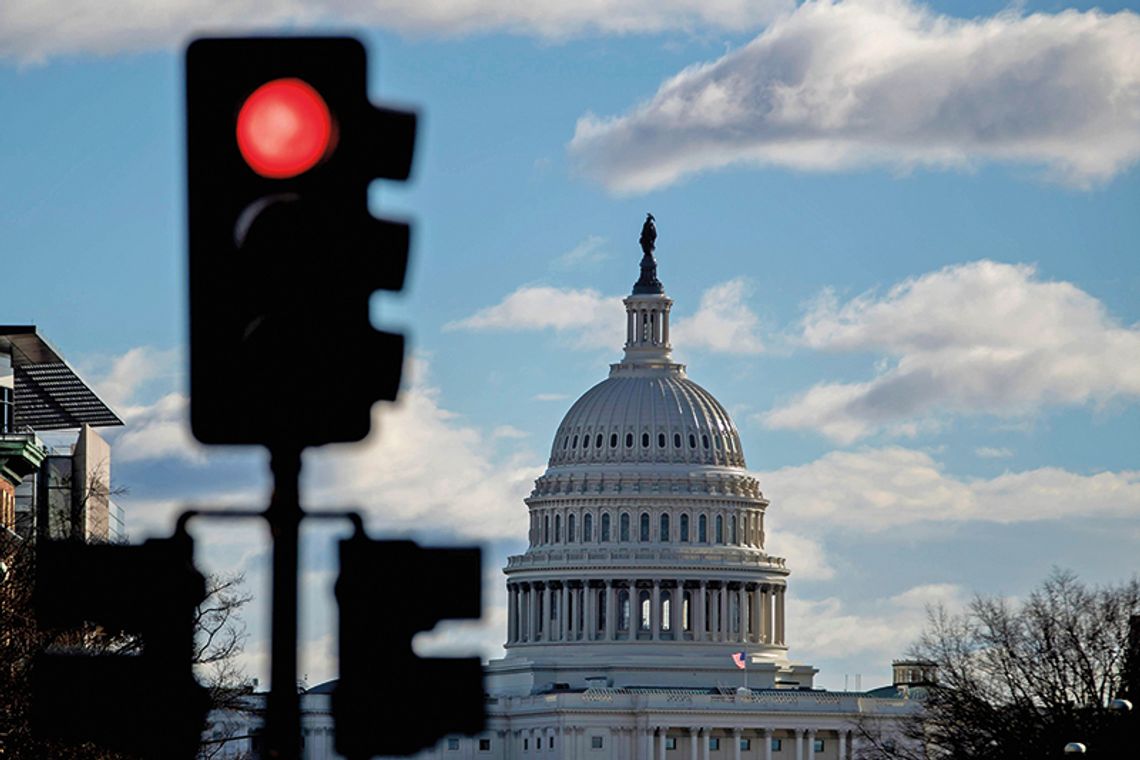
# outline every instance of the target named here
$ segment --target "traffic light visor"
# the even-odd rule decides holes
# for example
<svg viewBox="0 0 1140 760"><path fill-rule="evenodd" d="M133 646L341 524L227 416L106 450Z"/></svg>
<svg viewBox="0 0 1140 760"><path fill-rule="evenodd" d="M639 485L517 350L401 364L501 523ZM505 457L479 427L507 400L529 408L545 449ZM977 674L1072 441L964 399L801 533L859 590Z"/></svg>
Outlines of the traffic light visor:
<svg viewBox="0 0 1140 760"><path fill-rule="evenodd" d="M290 178L308 171L329 155L334 147L335 131L332 116L325 101L315 89L300 79L284 78L271 81L260 86L245 100L238 114L236 134L239 149L247 164L259 175L274 179Z"/></svg>

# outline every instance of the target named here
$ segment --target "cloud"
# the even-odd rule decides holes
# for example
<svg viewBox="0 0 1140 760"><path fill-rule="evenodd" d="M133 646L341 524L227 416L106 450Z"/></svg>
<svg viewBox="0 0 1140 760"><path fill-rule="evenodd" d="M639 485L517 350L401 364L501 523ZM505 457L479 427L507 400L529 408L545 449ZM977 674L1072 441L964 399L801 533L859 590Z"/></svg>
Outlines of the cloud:
<svg viewBox="0 0 1140 760"><path fill-rule="evenodd" d="M571 395L562 393L540 393L533 396L534 400L541 401L557 401L569 399Z"/></svg>
<svg viewBox="0 0 1140 760"><path fill-rule="evenodd" d="M901 282L882 295L866 293L840 306L833 294L825 293L803 320L801 342L808 347L828 352L878 352L893 358L884 371L869 381L854 383L823 383L759 417L769 428L812 429L845 444L880 431L912 433L947 413L1024 416L1050 405L1074 405L1140 396L1140 328L1123 326L1108 314L1102 303L1070 283L1041 281L1034 267L981 261L949 267Z"/></svg>
<svg viewBox="0 0 1140 760"><path fill-rule="evenodd" d="M625 312L620 297L607 297L592 289L564 289L547 286L523 286L508 295L499 304L481 309L469 317L445 325L444 330L503 331L520 331L550 329L567 337L572 345L579 348L618 348L624 338Z"/></svg>
<svg viewBox="0 0 1140 760"><path fill-rule="evenodd" d="M928 453L900 447L888 447L851 452L833 451L812 462L756 474L762 487L784 520L825 529L851 529L872 532L915 523L978 521L1008 523L1088 517L1133 517L1140 512L1140 470L1105 472L1086 475L1051 466L1005 474L989 479L962 479L946 473L942 465Z"/></svg>
<svg viewBox="0 0 1140 760"><path fill-rule="evenodd" d="M678 319L671 327L670 343L682 349L694 348L733 354L760 354L765 349L759 335L759 319L746 303L746 298L750 293L750 288L744 278L737 278L709 288L702 294L697 312L691 316Z"/></svg>
<svg viewBox="0 0 1140 760"><path fill-rule="evenodd" d="M1000 459L1012 457L1014 453L1011 449L1003 447L978 447L973 450L977 457L985 459Z"/></svg>
<svg viewBox="0 0 1140 760"><path fill-rule="evenodd" d="M926 622L926 607L941 603L951 610L965 607L967 595L961 587L950 584L929 584L913 587L895 596L861 603L859 611L851 611L837 596L816 600L802 600L795 596L788 596L786 615L789 642L797 652L815 657L850 657L854 655L873 655L872 661L900 657L916 641Z"/></svg>
<svg viewBox="0 0 1140 760"><path fill-rule="evenodd" d="M461 417L443 406L438 389L429 383L427 361L418 358L405 373L410 379L396 403L376 405L372 436L359 445L327 447L305 457L313 463L307 483L314 503L362 508L377 529L401 532L444 532L467 538L516 537L526 535L527 515L523 500L544 468L542 461L528 452L505 453L498 448L495 436L463 423Z"/></svg>
<svg viewBox="0 0 1140 760"><path fill-rule="evenodd" d="M600 262L609 257L605 249L606 239L595 235L590 235L573 248L558 257L553 263L556 268L566 270L589 266Z"/></svg>
<svg viewBox="0 0 1140 760"><path fill-rule="evenodd" d="M580 34L643 34L706 28L728 30L752 29L793 6L792 0L556 0L532 4L507 0L363 0L352 3L333 0L172 0L159 3L141 3L128 0L7 0L0 8L0 56L34 61L65 53L115 54L181 45L193 30L231 33L285 29L294 30L338 24L383 28L410 34L447 35L504 32L557 39Z"/></svg>
<svg viewBox="0 0 1140 760"><path fill-rule="evenodd" d="M803 580L827 580L835 577L835 570L829 563L824 549L821 543L814 539L804 536L779 530L767 530L766 535L765 548L770 553L789 560L796 579Z"/></svg>
<svg viewBox="0 0 1140 760"><path fill-rule="evenodd" d="M621 116L602 118L590 113L580 117L568 149L577 170L617 193L640 193L668 185L687 175L732 165L777 166L816 171L833 171L865 166L970 168L987 160L1041 166L1060 179L1081 187L1109 179L1140 158L1140 72L1134 53L1140 46L1140 16L1127 11L1109 15L1098 11L1021 15L1010 10L991 17L963 20L940 15L910 0L817 0L803 3L792 13L777 19L749 44L712 62L690 66L663 83L652 97Z"/></svg>

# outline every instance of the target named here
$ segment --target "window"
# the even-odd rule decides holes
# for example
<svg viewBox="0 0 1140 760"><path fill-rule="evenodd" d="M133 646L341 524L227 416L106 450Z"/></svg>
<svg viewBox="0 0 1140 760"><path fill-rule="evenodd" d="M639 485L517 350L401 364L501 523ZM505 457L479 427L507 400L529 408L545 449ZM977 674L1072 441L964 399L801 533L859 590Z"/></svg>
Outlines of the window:
<svg viewBox="0 0 1140 760"><path fill-rule="evenodd" d="M582 445L583 449L588 449L590 445L590 436L588 433L582 436Z"/></svg>
<svg viewBox="0 0 1140 760"><path fill-rule="evenodd" d="M478 748L480 752L489 752L491 748L491 739L479 739Z"/></svg>
<svg viewBox="0 0 1140 760"><path fill-rule="evenodd" d="M639 594L639 608L640 612L639 619L639 631L649 631L651 623L651 604L650 593L646 590L642 590Z"/></svg>
<svg viewBox="0 0 1140 760"><path fill-rule="evenodd" d="M650 437L647 432L642 434L642 448L648 448L650 444Z"/></svg>
<svg viewBox="0 0 1140 760"><path fill-rule="evenodd" d="M578 439L579 437L576 433L573 438L572 448L576 449L578 446Z"/></svg>
<svg viewBox="0 0 1140 760"><path fill-rule="evenodd" d="M542 543L549 543L550 526L550 522L549 515L545 515L543 519L543 536Z"/></svg>
<svg viewBox="0 0 1140 760"><path fill-rule="evenodd" d="M691 615L692 593L689 591L685 591L683 595L682 618L682 629L685 631L692 631Z"/></svg>
<svg viewBox="0 0 1140 760"><path fill-rule="evenodd" d="M707 516L703 514L699 516L698 523L698 542L703 543L707 543Z"/></svg>
<svg viewBox="0 0 1140 760"><path fill-rule="evenodd" d="M601 519L601 534L600 539L602 542L606 542L610 541L610 515L607 513L603 513Z"/></svg>
<svg viewBox="0 0 1140 760"><path fill-rule="evenodd" d="M707 450L709 447L709 438L707 434L702 434L702 440L703 448Z"/></svg>
<svg viewBox="0 0 1140 760"><path fill-rule="evenodd" d="M620 531L619 540L623 542L628 542L630 539L630 517L628 513L622 513L620 520Z"/></svg>
<svg viewBox="0 0 1140 760"><path fill-rule="evenodd" d="M778 738L771 738L771 747L772 751L782 751L782 740Z"/></svg>
<svg viewBox="0 0 1140 760"><path fill-rule="evenodd" d="M658 448L666 448L666 437L664 433L658 433Z"/></svg>
<svg viewBox="0 0 1140 760"><path fill-rule="evenodd" d="M680 517L679 530L680 528L680 536L679 538L681 542L689 542L689 516L683 513Z"/></svg>
<svg viewBox="0 0 1140 760"><path fill-rule="evenodd" d="M523 750L528 752L529 748L529 738L524 738L523 741Z"/></svg>
<svg viewBox="0 0 1140 760"><path fill-rule="evenodd" d="M619 610L618 621L618 630L625 631L629 631L631 614L630 603L630 591L623 589L618 592L618 606Z"/></svg>
<svg viewBox="0 0 1140 760"><path fill-rule="evenodd" d="M696 439L694 434L690 433L688 437L689 441L689 446L692 450L696 448Z"/></svg>
<svg viewBox="0 0 1140 760"><path fill-rule="evenodd" d="M741 751L750 751L750 739L746 738L740 738L740 747Z"/></svg>
<svg viewBox="0 0 1140 760"><path fill-rule="evenodd" d="M737 543L737 526L736 515L731 515L729 522L729 541L732 545Z"/></svg>
<svg viewBox="0 0 1140 760"><path fill-rule="evenodd" d="M642 542L648 542L650 539L650 519L648 513L642 513L639 522L639 540Z"/></svg>
<svg viewBox="0 0 1140 760"><path fill-rule="evenodd" d="M601 433L597 433L595 441L595 447L600 449L603 444L603 436Z"/></svg>
<svg viewBox="0 0 1140 760"><path fill-rule="evenodd" d="M715 519L715 542L720 545L724 542L723 519L722 515L717 515Z"/></svg>
<svg viewBox="0 0 1140 760"><path fill-rule="evenodd" d="M555 543L561 543L561 515L555 515L554 523L555 527L554 539Z"/></svg>
<svg viewBox="0 0 1140 760"><path fill-rule="evenodd" d="M583 525L582 542L589 542L593 540L592 535L592 514L588 513L583 516Z"/></svg>
<svg viewBox="0 0 1140 760"><path fill-rule="evenodd" d="M549 749L553 749L554 747L554 737L552 734L548 739L548 745Z"/></svg>
<svg viewBox="0 0 1140 760"><path fill-rule="evenodd" d="M813 753L820 753L824 752L824 739L815 739L813 743Z"/></svg>
<svg viewBox="0 0 1140 760"><path fill-rule="evenodd" d="M618 444L618 437L617 433L612 433L610 439L610 448L616 448Z"/></svg>
<svg viewBox="0 0 1140 760"><path fill-rule="evenodd" d="M627 433L625 440L625 445L628 449L633 446L633 433Z"/></svg>
<svg viewBox="0 0 1140 760"><path fill-rule="evenodd" d="M677 741L676 737L672 736L666 736L665 741L665 750L676 750Z"/></svg>
<svg viewBox="0 0 1140 760"><path fill-rule="evenodd" d="M661 631L671 631L671 620L672 612L671 608L672 602L672 593L668 590L664 590L660 592L660 614L659 627Z"/></svg>
<svg viewBox="0 0 1140 760"><path fill-rule="evenodd" d="M604 745L604 737L600 736L591 736L591 749L598 750L603 749Z"/></svg>
<svg viewBox="0 0 1140 760"><path fill-rule="evenodd" d="M606 591L603 589L597 592L597 605L595 609L597 610L597 626L595 630L605 631L606 627L606 618L607 614L606 603Z"/></svg>
<svg viewBox="0 0 1140 760"><path fill-rule="evenodd" d="M720 749L720 739L717 737L709 737L709 749L712 751L716 751Z"/></svg>
<svg viewBox="0 0 1140 760"><path fill-rule="evenodd" d="M670 541L670 522L668 513L664 513L660 516L659 527L659 541L666 542Z"/></svg>
<svg viewBox="0 0 1140 760"><path fill-rule="evenodd" d="M682 444L681 437L679 433L674 433L673 439L675 448L681 448Z"/></svg>
<svg viewBox="0 0 1140 760"><path fill-rule="evenodd" d="M567 519L567 543L573 543L575 540L576 516L574 514L570 514Z"/></svg>
<svg viewBox="0 0 1140 760"><path fill-rule="evenodd" d="M460 744L460 740L457 738L447 738L447 751L455 751L459 750Z"/></svg>

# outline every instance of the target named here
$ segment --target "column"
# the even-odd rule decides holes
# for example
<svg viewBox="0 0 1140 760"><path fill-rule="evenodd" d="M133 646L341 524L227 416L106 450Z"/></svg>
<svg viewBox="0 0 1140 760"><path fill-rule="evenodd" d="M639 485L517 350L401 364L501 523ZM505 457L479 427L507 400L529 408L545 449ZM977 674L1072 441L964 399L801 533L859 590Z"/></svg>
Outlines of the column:
<svg viewBox="0 0 1140 760"><path fill-rule="evenodd" d="M677 581L674 586L671 592L670 615L670 624L674 642L684 640L683 631L684 586L683 581Z"/></svg>
<svg viewBox="0 0 1140 760"><path fill-rule="evenodd" d="M846 748L848 731L844 729L840 729L838 732L838 756L839 760L846 760Z"/></svg>
<svg viewBox="0 0 1140 760"><path fill-rule="evenodd" d="M751 615L751 625L752 633L750 640L755 643L760 643L762 639L761 616L760 612L762 603L760 584L755 584L752 590L751 597L752 604Z"/></svg>
<svg viewBox="0 0 1140 760"><path fill-rule="evenodd" d="M742 731L738 726L732 730L733 752L733 756L734 760L741 760L741 735Z"/></svg>
<svg viewBox="0 0 1140 760"><path fill-rule="evenodd" d="M795 756L796 760L804 760L803 746L804 730L797 728L795 731L796 744L795 742Z"/></svg>
<svg viewBox="0 0 1140 760"><path fill-rule="evenodd" d="M537 604L536 606L537 590L533 582L529 587L527 594L528 632L528 641L533 644L537 639Z"/></svg>
<svg viewBox="0 0 1140 760"><path fill-rule="evenodd" d="M665 307L662 313L662 320L663 332L662 341L664 345L669 345L669 307Z"/></svg>
<svg viewBox="0 0 1140 760"><path fill-rule="evenodd" d="M762 594L763 596L762 619L763 633L765 643L774 645L773 632L772 605L772 587L766 584L763 588Z"/></svg>
<svg viewBox="0 0 1140 760"><path fill-rule="evenodd" d="M747 592L744 583L741 583L737 591L738 607L738 619L739 631L737 639L740 643L745 643L748 639L748 625L749 619L747 603Z"/></svg>
<svg viewBox="0 0 1140 760"><path fill-rule="evenodd" d="M694 620L694 641L701 641L705 640L707 582L702 580L699 583L698 589L691 612Z"/></svg>
<svg viewBox="0 0 1140 760"><path fill-rule="evenodd" d="M560 642L569 640L569 626L570 622L568 613L570 590L568 584L564 581L561 586L561 600L559 610L559 620L560 624L559 637Z"/></svg>
<svg viewBox="0 0 1140 760"><path fill-rule="evenodd" d="M551 609L552 589L548 582L543 584L543 598L542 621L541 627L543 634L542 639L547 642L551 640L551 619L552 621Z"/></svg>
<svg viewBox="0 0 1140 760"><path fill-rule="evenodd" d="M688 729L690 741L690 760L698 760L698 750L699 728L691 727Z"/></svg>
<svg viewBox="0 0 1140 760"><path fill-rule="evenodd" d="M563 760L573 760L574 756L574 747L573 742L575 729L571 727L562 727Z"/></svg>
<svg viewBox="0 0 1140 760"><path fill-rule="evenodd" d="M572 586L570 590L570 603L568 609L573 611L570 615L568 623L569 637L571 641L575 640L579 637L578 622L581 615L581 601L580 586Z"/></svg>
<svg viewBox="0 0 1140 760"><path fill-rule="evenodd" d="M666 754L667 750L666 745L668 731L667 727L659 727L659 739L658 743L659 747L658 756L658 760L666 760Z"/></svg>
<svg viewBox="0 0 1140 760"><path fill-rule="evenodd" d="M647 725L646 727L639 729L639 760L653 760L653 729Z"/></svg>
<svg viewBox="0 0 1140 760"><path fill-rule="evenodd" d="M851 737L851 758L858 758L862 743L861 738L858 734L853 734Z"/></svg>
<svg viewBox="0 0 1140 760"><path fill-rule="evenodd" d="M508 592L508 624L507 643L513 643L517 641L517 600L518 592L516 584L510 584Z"/></svg>
<svg viewBox="0 0 1140 760"><path fill-rule="evenodd" d="M764 744L764 760L772 760L772 730L769 728L763 728L762 733Z"/></svg>
<svg viewBox="0 0 1140 760"><path fill-rule="evenodd" d="M613 582L610 580L605 580L605 626L604 641L613 641L615 637L615 626L614 603Z"/></svg>
<svg viewBox="0 0 1140 760"><path fill-rule="evenodd" d="M710 737L711 729L707 727L701 729L702 739L702 753L701 760L709 760L710 752L710 745L709 741Z"/></svg>
<svg viewBox="0 0 1140 760"><path fill-rule="evenodd" d="M814 742L816 733L816 729L808 729L807 731L806 752L809 758L813 758L815 754L814 747Z"/></svg>
<svg viewBox="0 0 1140 760"><path fill-rule="evenodd" d="M661 600L660 595L660 580L655 578L652 582L652 587L650 605L650 627L652 640L656 641L660 639Z"/></svg>
<svg viewBox="0 0 1140 760"><path fill-rule="evenodd" d="M585 581L583 586L584 606L583 639L587 641L593 641L596 634L596 596L595 589L591 588L589 581Z"/></svg>
<svg viewBox="0 0 1140 760"><path fill-rule="evenodd" d="M776 601L776 631L777 643L781 645L785 645L785 599L786 587L782 586L777 588Z"/></svg>
<svg viewBox="0 0 1140 760"><path fill-rule="evenodd" d="M727 583L722 583L719 594L720 598L718 627L720 632L719 641L730 641L731 639L728 609L728 590Z"/></svg>

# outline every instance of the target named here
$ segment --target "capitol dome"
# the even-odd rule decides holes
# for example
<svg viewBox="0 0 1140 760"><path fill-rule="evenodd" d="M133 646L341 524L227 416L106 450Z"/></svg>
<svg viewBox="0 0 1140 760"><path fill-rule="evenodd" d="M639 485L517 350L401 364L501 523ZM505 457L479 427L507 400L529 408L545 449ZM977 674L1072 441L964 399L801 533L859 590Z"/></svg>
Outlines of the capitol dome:
<svg viewBox="0 0 1140 760"><path fill-rule="evenodd" d="M769 503L746 468L739 434L725 408L705 389L687 377L685 366L672 360L669 324L672 302L658 279L651 218L643 229L641 275L626 299L624 325L615 325L615 340L624 335L623 360L611 365L608 378L586 391L569 409L555 433L548 466L525 501L530 515L527 552L507 558L508 622L506 657L488 665L490 693L527 694L549 682L584 687L601 679L612 685L712 687L737 673L733 657L744 656L756 685L811 684L812 668L788 662L785 635L786 562L765 550L765 516Z"/></svg>

